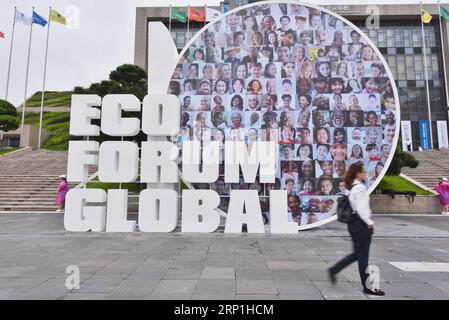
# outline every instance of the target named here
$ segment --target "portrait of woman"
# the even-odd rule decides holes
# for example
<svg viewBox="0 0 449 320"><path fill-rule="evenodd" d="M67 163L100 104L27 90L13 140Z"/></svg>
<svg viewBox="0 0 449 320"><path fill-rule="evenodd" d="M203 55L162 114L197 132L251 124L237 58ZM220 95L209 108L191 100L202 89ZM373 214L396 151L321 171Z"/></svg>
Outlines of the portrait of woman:
<svg viewBox="0 0 449 320"><path fill-rule="evenodd" d="M300 144L297 150L297 159L302 161L307 160L313 160L313 149L311 144Z"/></svg>
<svg viewBox="0 0 449 320"><path fill-rule="evenodd" d="M281 71L281 77L284 78L290 78L294 77L294 70L295 66L293 62L286 62L288 63L283 63Z"/></svg>
<svg viewBox="0 0 449 320"><path fill-rule="evenodd" d="M233 95L231 99L230 108L233 111L243 111L243 100L242 96L238 95Z"/></svg>
<svg viewBox="0 0 449 320"><path fill-rule="evenodd" d="M232 93L238 94L242 94L245 83L243 79L233 79L232 82Z"/></svg>
<svg viewBox="0 0 449 320"><path fill-rule="evenodd" d="M265 66L264 73L264 77L267 78L275 78L277 75L277 68L275 64L276 63L267 63Z"/></svg>
<svg viewBox="0 0 449 320"><path fill-rule="evenodd" d="M248 84L247 89L247 93L250 94L258 94L256 95L262 94L262 90L263 90L261 82L257 79L252 79Z"/></svg>
<svg viewBox="0 0 449 320"><path fill-rule="evenodd" d="M227 94L229 90L229 86L228 81L221 79L219 79L215 81L214 89L214 93L221 95Z"/></svg>

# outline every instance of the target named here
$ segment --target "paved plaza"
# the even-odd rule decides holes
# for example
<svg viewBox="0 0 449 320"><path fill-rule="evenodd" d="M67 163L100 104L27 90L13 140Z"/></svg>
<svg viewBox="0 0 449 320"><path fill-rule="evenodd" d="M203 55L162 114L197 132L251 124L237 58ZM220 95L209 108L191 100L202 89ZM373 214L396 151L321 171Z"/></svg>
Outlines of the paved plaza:
<svg viewBox="0 0 449 320"><path fill-rule="evenodd" d="M381 288L387 293L386 297L368 297L362 293L356 264L352 265L339 275L337 284L333 286L327 277L326 269L349 251L351 245L344 225L336 222L294 235L277 236L267 235L226 235L221 232L212 234L184 235L178 232L167 234L151 234L138 232L130 234L82 233L67 233L63 227L63 218L62 214L0 213L0 299L230 299L449 299L449 217L437 216L406 216L382 215L374 217L376 223L370 263L380 268ZM392 265L391 262L426 262L438 267L423 272L404 271ZM78 266L80 271L80 288L69 290L66 286L66 268L70 265Z"/></svg>

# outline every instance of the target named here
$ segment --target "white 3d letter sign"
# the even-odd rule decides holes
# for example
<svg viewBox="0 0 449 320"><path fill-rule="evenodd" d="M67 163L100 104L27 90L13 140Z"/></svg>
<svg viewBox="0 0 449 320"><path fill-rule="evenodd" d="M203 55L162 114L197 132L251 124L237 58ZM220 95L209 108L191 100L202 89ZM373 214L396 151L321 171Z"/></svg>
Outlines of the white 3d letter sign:
<svg viewBox="0 0 449 320"><path fill-rule="evenodd" d="M64 222L65 230L80 232L169 232L200 233L216 231L222 225L225 233L271 233L275 234L292 233L322 225L335 220L335 204L345 190L343 179L350 164L362 161L367 172L365 183L370 192L377 186L392 160L393 153L386 154L380 150L394 150L398 139L400 118L398 95L392 74L380 52L365 34L347 20L323 8L280 0L242 6L226 13L207 25L192 38L178 56L169 32L160 22L149 22L149 94L141 100L131 94L89 95L72 95L70 135L78 138L69 142L67 181L87 183L90 169L98 167L98 182L119 183L119 188L106 190L83 188L70 190L67 195ZM128 219L128 190L121 187L121 183L141 183L137 220ZM140 141L145 134L149 141Z"/></svg>

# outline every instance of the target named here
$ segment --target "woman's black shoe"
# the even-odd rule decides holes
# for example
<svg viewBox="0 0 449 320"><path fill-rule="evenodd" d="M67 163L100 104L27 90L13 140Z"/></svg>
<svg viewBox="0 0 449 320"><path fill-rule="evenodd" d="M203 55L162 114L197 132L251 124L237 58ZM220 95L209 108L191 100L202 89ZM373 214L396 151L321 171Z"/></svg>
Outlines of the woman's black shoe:
<svg viewBox="0 0 449 320"><path fill-rule="evenodd" d="M385 292L384 292L379 289L369 290L371 289L365 288L364 288L363 292L366 294L380 296L384 296L385 294Z"/></svg>

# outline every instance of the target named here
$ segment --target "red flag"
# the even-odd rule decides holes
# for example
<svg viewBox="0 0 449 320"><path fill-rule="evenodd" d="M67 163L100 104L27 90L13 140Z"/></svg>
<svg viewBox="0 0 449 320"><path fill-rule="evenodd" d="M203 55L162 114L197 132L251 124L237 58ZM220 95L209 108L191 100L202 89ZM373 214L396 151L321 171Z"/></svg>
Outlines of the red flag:
<svg viewBox="0 0 449 320"><path fill-rule="evenodd" d="M4 33L0 31L0 38L5 38L5 34Z"/></svg>
<svg viewBox="0 0 449 320"><path fill-rule="evenodd" d="M189 20L194 21L200 22L204 22L206 18L206 15L205 10L193 9L195 8L190 8L189 13Z"/></svg>

